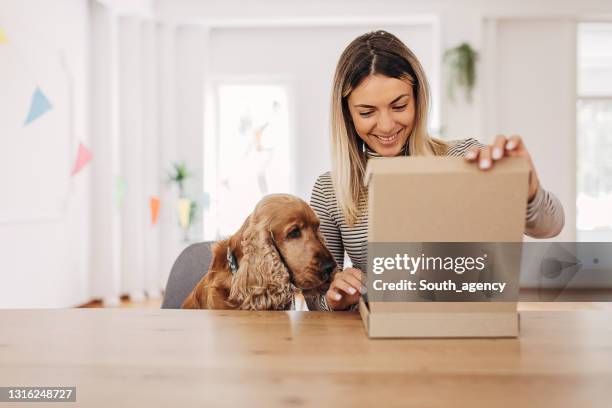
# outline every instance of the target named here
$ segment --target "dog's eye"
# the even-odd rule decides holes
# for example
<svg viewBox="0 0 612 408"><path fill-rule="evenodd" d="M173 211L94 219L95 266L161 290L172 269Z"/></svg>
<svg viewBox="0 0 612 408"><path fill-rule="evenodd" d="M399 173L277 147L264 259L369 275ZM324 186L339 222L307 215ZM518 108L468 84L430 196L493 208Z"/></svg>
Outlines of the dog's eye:
<svg viewBox="0 0 612 408"><path fill-rule="evenodd" d="M287 234L287 238L292 239L299 238L301 234L300 229L298 228L296 228L292 230Z"/></svg>

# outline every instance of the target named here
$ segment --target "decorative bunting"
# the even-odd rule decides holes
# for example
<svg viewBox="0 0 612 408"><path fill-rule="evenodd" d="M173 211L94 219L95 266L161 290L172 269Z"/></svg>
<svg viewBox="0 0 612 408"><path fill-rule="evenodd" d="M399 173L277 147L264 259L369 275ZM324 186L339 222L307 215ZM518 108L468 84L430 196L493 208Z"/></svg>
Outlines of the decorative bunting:
<svg viewBox="0 0 612 408"><path fill-rule="evenodd" d="M151 224L154 225L157 223L159 214L160 205L160 201L159 197L153 195L150 199L150 206L151 220Z"/></svg>
<svg viewBox="0 0 612 408"><path fill-rule="evenodd" d="M179 222L182 228L186 230L189 226L189 221L191 209L191 200L187 198L179 198L179 208L178 206L179 213Z"/></svg>
<svg viewBox="0 0 612 408"><path fill-rule="evenodd" d="M70 176L73 176L80 172L84 166L90 162L93 157L91 151L85 147L82 143L79 143L79 149L78 147L77 157L72 171Z"/></svg>
<svg viewBox="0 0 612 408"><path fill-rule="evenodd" d="M4 30L0 27L0 45L2 44L6 44L8 43L8 39Z"/></svg>
<svg viewBox="0 0 612 408"><path fill-rule="evenodd" d="M127 183L122 177L118 176L116 178L116 187L115 194L117 206L120 208L122 205L124 196L127 189Z"/></svg>
<svg viewBox="0 0 612 408"><path fill-rule="evenodd" d="M53 107L47 98L40 89L41 88L37 87L33 94L32 98L29 112L24 124L24 126L28 124L37 119L48 111Z"/></svg>

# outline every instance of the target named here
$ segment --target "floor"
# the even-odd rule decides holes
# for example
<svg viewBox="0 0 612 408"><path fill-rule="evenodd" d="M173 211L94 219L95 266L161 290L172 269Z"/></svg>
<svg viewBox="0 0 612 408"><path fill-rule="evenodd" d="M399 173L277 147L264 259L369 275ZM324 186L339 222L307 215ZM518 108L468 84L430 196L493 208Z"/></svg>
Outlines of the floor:
<svg viewBox="0 0 612 408"><path fill-rule="evenodd" d="M118 308L140 308L157 309L161 308L162 299L147 299L142 301L134 302L130 300L129 296L124 296L121 298L121 302ZM86 304L79 306L79 308L101 308L105 307L101 300L94 300Z"/></svg>

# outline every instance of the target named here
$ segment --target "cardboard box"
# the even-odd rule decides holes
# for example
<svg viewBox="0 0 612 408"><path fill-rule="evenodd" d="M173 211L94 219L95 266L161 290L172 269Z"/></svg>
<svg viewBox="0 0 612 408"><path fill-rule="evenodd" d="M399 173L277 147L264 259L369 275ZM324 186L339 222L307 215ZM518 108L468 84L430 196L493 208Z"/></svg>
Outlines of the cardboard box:
<svg viewBox="0 0 612 408"><path fill-rule="evenodd" d="M369 213L368 239L370 243L439 242L523 242L529 170L526 160L518 158L507 158L495 164L494 169L484 172L462 158L448 157L400 157L369 160L364 181L368 187ZM517 337L519 332L519 318L515 301L503 302L367 302L362 299L359 308L367 333L372 338L407 337ZM516 282L517 288L520 270L516 270ZM372 271L368 270L368 279L372 278Z"/></svg>

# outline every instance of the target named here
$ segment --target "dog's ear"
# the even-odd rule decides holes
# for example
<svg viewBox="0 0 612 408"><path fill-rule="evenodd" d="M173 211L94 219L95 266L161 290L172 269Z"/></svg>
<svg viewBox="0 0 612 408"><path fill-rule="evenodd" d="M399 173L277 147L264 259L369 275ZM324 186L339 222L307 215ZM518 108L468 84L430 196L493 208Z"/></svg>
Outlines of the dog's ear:
<svg viewBox="0 0 612 408"><path fill-rule="evenodd" d="M248 224L242 232L241 244L243 256L239 263L239 267L231 287L228 303L237 309L256 310L284 310L290 307L293 297L293 293L291 285L289 272L282 261L272 242L270 233L261 222L257 222L252 215Z"/></svg>
<svg viewBox="0 0 612 408"><path fill-rule="evenodd" d="M188 296L183 302L181 306L182 309L202 309L198 294L199 285L196 285L196 286Z"/></svg>

